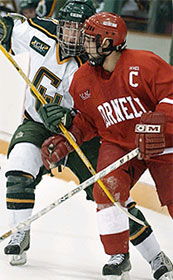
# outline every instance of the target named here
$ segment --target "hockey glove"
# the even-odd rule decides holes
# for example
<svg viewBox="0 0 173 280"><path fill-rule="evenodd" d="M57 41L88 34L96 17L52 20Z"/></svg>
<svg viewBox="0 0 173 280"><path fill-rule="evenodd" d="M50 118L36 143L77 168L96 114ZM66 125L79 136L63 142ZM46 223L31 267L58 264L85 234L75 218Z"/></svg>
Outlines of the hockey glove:
<svg viewBox="0 0 173 280"><path fill-rule="evenodd" d="M165 147L165 140L164 131L166 120L165 114L161 112L149 112L144 114L143 114L140 121L140 124L137 124L135 128L136 135L135 144L139 147L139 151L140 153L138 158L141 159L147 160L151 157L156 156L163 152Z"/></svg>
<svg viewBox="0 0 173 280"><path fill-rule="evenodd" d="M47 104L41 107L40 108L38 112L46 128L52 132L56 133L61 131L58 128L58 126L60 122L67 128L69 128L72 122L72 116L71 114L72 110L62 107L55 103L49 103L51 104Z"/></svg>
<svg viewBox="0 0 173 280"><path fill-rule="evenodd" d="M74 148L73 148L65 137L64 135L60 134L49 138L50 139L45 140L45 141L42 146L41 151L43 163L46 168L48 170L56 166L56 164L74 150ZM82 144L82 135L78 128L76 126L72 125L69 132L77 144L80 145Z"/></svg>

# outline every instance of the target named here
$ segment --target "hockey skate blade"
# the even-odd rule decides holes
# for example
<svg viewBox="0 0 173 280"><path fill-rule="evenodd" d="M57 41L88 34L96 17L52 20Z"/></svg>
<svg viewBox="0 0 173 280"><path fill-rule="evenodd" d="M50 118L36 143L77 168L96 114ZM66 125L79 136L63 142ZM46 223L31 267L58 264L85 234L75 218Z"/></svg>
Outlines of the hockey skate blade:
<svg viewBox="0 0 173 280"><path fill-rule="evenodd" d="M113 275L104 276L104 279L107 280L130 280L130 277L129 272L124 272L121 276L117 276Z"/></svg>
<svg viewBox="0 0 173 280"><path fill-rule="evenodd" d="M159 278L159 280L173 280L173 270L172 272L168 272L164 274L164 275Z"/></svg>
<svg viewBox="0 0 173 280"><path fill-rule="evenodd" d="M27 257L26 252L21 253L23 254L17 255L11 255L7 258L9 258L9 261L10 265L14 266L23 265L27 262Z"/></svg>

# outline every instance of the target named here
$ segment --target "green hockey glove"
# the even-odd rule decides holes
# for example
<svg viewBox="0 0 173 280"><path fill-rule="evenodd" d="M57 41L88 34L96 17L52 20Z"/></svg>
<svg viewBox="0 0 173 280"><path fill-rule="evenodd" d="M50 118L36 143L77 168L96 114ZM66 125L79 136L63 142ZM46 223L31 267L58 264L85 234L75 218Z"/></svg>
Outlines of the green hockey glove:
<svg viewBox="0 0 173 280"><path fill-rule="evenodd" d="M47 104L41 107L40 108L38 112L46 128L52 132L56 133L61 131L58 128L58 126L60 122L67 128L69 128L72 122L72 113L71 115L72 110L62 107L55 103L49 103L51 104Z"/></svg>

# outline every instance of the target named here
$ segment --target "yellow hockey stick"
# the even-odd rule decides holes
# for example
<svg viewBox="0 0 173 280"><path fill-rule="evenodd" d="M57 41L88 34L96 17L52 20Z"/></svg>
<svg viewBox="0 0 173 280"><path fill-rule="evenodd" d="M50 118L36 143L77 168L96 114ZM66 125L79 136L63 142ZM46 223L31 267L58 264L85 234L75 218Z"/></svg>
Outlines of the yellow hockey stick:
<svg viewBox="0 0 173 280"><path fill-rule="evenodd" d="M12 57L0 43L0 49L8 59L13 65L31 89L35 95L38 99L43 105L47 103L46 101L40 93L29 79L15 61ZM64 127L62 123L61 124L60 122L59 127L69 142L73 147L90 172L92 175L96 175L96 173L94 169L82 151L76 143L68 132L66 128ZM130 218L139 224L145 226L145 223L132 215L123 208L120 203L115 201L113 197L109 191L101 180L102 179L98 179L97 182L102 189L113 204L114 205L121 209L122 212ZM137 148L136 149L132 151L135 151L134 156L134 157L138 155L139 152Z"/></svg>

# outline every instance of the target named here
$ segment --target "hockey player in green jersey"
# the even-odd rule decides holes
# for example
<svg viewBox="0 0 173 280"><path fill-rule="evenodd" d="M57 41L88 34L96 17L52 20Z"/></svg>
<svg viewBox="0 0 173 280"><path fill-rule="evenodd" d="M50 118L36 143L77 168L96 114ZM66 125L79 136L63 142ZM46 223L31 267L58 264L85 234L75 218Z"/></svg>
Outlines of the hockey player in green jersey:
<svg viewBox="0 0 173 280"><path fill-rule="evenodd" d="M41 17L53 17L54 9L55 11L56 0L20 0L19 5L19 13L23 15L27 18L33 18L37 16Z"/></svg>
<svg viewBox="0 0 173 280"><path fill-rule="evenodd" d="M82 62L79 56L83 51L83 46L79 44L79 35L83 21L96 12L90 0L75 0L73 1L67 1L59 13L59 22L47 19L27 19L21 16L17 17L10 16L0 19L0 41L6 46L7 50L11 50L15 55L25 51L29 52L30 56L30 69L29 78L46 100L49 103L54 103L62 106L61 114L67 111L70 119L73 102L68 90L74 73L78 68ZM44 172L40 149L44 140L55 134L45 127L38 113L41 106L40 102L36 98L28 88L26 92L25 113L23 123L19 126L14 134L9 147L8 154L8 169L6 174L7 180L7 208L12 221L11 226L14 226L31 215L35 200L35 187L40 181ZM131 221L131 236L132 242L137 248L148 262L156 256L161 251L150 226L143 227ZM27 228L23 231L17 232L11 239L9 243L5 248L5 254L12 256L10 261L11 265L26 264L26 250L29 249L30 241L30 229ZM91 175L74 151L69 157L66 165L74 172L81 182L85 180ZM95 169L97 161L98 151L100 144L98 138L94 138L90 142L83 145L82 149ZM129 210L132 214L145 220L144 216L135 206L134 201L128 201L127 204ZM88 199L92 199L92 187L86 189ZM148 250L143 249L146 246L152 249Z"/></svg>

